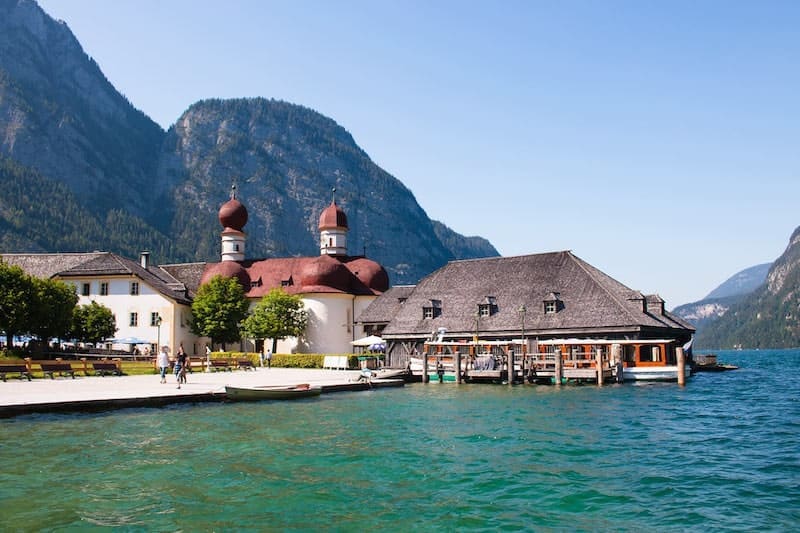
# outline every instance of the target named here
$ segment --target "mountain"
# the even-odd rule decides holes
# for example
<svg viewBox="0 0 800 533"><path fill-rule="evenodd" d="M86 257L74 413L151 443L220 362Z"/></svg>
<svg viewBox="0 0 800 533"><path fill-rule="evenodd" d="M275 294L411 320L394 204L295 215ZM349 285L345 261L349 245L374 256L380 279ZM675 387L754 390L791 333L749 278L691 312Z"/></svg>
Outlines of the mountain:
<svg viewBox="0 0 800 533"><path fill-rule="evenodd" d="M765 263L748 268L737 273L716 288L707 295L703 300L714 299L719 299L738 296L742 296L752 292L765 282L772 263Z"/></svg>
<svg viewBox="0 0 800 533"><path fill-rule="evenodd" d="M696 345L705 348L731 348L735 346L746 348L786 348L800 346L800 226L793 232L788 246L784 253L771 265L765 283L739 301L732 304L726 313L707 327L699 330L696 336Z"/></svg>
<svg viewBox="0 0 800 533"><path fill-rule="evenodd" d="M700 331L726 313L731 306L744 299L747 294L751 293L765 282L771 263L766 263L746 269L735 274L712 291L703 300L678 306L672 312L695 326Z"/></svg>
<svg viewBox="0 0 800 533"><path fill-rule="evenodd" d="M347 213L350 229L348 244L350 254L365 254L385 265L393 283L412 283L452 259L499 255L486 239L461 236L440 223L430 220L409 189L373 162L341 125L303 106L262 98L200 101L190 106L167 132L134 107L108 81L65 24L51 19L33 0L0 0L0 181L16 192L0 197L0 242L6 251L82 251L103 249L135 258L142 249L150 249L156 262L218 261L220 250L218 207L227 200L232 182L237 184L239 198L249 209L247 255L252 258L319 254L317 219L336 188L335 200Z"/></svg>

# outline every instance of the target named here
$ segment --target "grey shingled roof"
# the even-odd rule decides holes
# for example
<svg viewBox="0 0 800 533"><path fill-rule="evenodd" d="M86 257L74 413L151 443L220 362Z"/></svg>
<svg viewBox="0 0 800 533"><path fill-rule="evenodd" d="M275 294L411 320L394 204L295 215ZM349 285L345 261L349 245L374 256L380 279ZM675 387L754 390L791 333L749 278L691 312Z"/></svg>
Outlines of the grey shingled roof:
<svg viewBox="0 0 800 533"><path fill-rule="evenodd" d="M520 305L526 305L525 328L529 335L567 335L638 334L643 332L687 335L694 331L692 327L669 314L646 312L646 296L629 288L567 251L530 255L453 261L420 281L381 334L387 339L414 338L428 335L439 327L447 328L448 336L469 335L475 333L475 316L479 304L491 296L496 297L496 313L479 319L479 332L482 336L519 334L521 328ZM431 300L441 300L441 315L432 319L423 319L423 307L430 306ZM546 314L543 302L552 297L555 292L560 302L558 313ZM380 309L389 304L372 302Z"/></svg>
<svg viewBox="0 0 800 533"><path fill-rule="evenodd" d="M8 264L18 265L29 274L41 278L51 278L56 276L60 278L118 276L132 275L138 277L163 295L173 299L178 303L190 305L191 301L185 284L160 267L152 265L146 269L141 266L139 262L128 259L109 252L91 252L93 253L57 254L3 254L1 259Z"/></svg>
<svg viewBox="0 0 800 533"><path fill-rule="evenodd" d="M390 322L393 317L397 315L399 310L403 303L413 291L416 286L410 285L392 287L370 303L370 304L357 318L357 322L367 324L384 324Z"/></svg>

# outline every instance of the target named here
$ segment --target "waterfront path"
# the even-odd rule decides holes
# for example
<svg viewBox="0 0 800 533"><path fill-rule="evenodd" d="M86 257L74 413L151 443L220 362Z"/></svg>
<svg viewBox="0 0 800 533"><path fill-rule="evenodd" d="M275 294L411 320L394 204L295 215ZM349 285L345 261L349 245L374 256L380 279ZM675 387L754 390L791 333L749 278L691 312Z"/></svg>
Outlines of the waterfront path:
<svg viewBox="0 0 800 533"><path fill-rule="evenodd" d="M154 406L185 402L208 401L221 401L225 399L225 385L241 386L282 385L288 386L304 383L322 387L323 393L346 390L365 390L371 385L357 381L361 372L357 370L335 370L280 368L257 368L252 371L235 370L231 372L191 373L187 375L187 382L178 389L175 376L170 374L165 384L160 383L160 375L88 377L79 376L75 378L37 379L31 381L9 378L7 382L0 382L0 416L7 417L25 413L111 409L119 407ZM398 380L375 380L371 386L402 386L403 382Z"/></svg>

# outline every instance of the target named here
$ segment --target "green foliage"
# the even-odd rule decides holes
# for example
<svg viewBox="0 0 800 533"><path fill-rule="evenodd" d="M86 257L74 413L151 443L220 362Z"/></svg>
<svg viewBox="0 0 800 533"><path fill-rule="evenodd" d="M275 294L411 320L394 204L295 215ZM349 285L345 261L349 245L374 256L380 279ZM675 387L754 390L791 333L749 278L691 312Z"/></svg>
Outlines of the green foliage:
<svg viewBox="0 0 800 533"><path fill-rule="evenodd" d="M89 304L76 307L73 314L72 327L70 334L71 338L84 342L97 343L114 336L117 330L114 315L110 309L93 301Z"/></svg>
<svg viewBox="0 0 800 533"><path fill-rule="evenodd" d="M193 320L191 324L191 329L196 335L210 337L213 343L223 343L239 341L240 335L240 325L247 315L248 303L243 290L237 279L218 276L214 276L210 281L199 288L192 304L192 310Z"/></svg>
<svg viewBox="0 0 800 533"><path fill-rule="evenodd" d="M280 288L273 288L254 308L250 315L246 318L243 324L243 331L250 338L260 340L269 338L273 340L272 351L275 352L277 347L277 341L290 337L299 337L304 333L307 323L307 315L301 298L296 295L290 295Z"/></svg>
<svg viewBox="0 0 800 533"><path fill-rule="evenodd" d="M41 340L48 342L53 338L67 338L71 329L73 314L78 301L78 297L73 287L59 280L32 278L34 289L34 298L31 315L31 323L29 332Z"/></svg>
<svg viewBox="0 0 800 533"><path fill-rule="evenodd" d="M7 346L13 346L13 336L28 332L31 328L31 320L35 291L32 279L19 266L10 266L0 261L0 330L6 333Z"/></svg>

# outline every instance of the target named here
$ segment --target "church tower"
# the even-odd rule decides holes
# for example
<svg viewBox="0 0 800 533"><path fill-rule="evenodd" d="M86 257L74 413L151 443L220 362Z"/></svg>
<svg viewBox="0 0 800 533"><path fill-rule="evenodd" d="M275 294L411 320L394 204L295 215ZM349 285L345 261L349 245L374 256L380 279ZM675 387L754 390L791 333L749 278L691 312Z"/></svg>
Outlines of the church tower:
<svg viewBox="0 0 800 533"><path fill-rule="evenodd" d="M330 205L324 209L319 219L320 241L320 254L334 256L347 256L347 244L346 240L347 236L348 228L347 218L344 212L335 202L335 195L333 197ZM335 194L335 188L332 192Z"/></svg>
<svg viewBox="0 0 800 533"><path fill-rule="evenodd" d="M246 225L248 218L247 210L243 204L236 199L236 184L231 187L231 199L220 207L218 217L220 222L224 229L221 234L221 261L243 261L245 257L245 234L242 229Z"/></svg>

